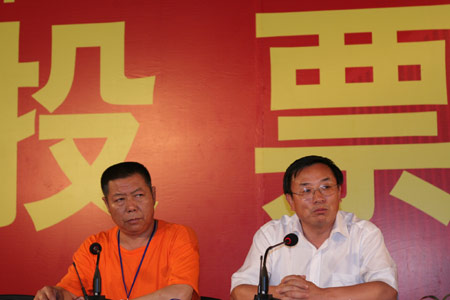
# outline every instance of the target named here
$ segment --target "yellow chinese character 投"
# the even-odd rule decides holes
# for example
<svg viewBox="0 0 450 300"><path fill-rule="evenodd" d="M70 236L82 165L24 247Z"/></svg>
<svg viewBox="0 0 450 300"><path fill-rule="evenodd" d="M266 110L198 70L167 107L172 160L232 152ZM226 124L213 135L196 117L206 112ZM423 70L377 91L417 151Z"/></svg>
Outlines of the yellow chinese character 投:
<svg viewBox="0 0 450 300"><path fill-rule="evenodd" d="M69 115L55 114L39 116L39 140L63 139L49 149L72 185L45 199L24 204L34 223L36 230L41 230L54 225L75 213L91 202L106 211L98 191L98 186L91 184L98 181L102 170L113 162L123 161L132 146L139 124L130 113L99 113L95 114L77 114ZM116 105L149 105L153 103L154 76L131 79L126 78L124 74L124 22L108 23L65 25L53 26L51 71L49 79L45 86L33 94L34 98L52 114L66 99L73 83L76 49L82 47L100 47L100 84L101 96L105 102ZM34 134L35 110L18 118L17 113L18 99L17 88L23 86L38 86L38 63L18 63L18 46L19 22L0 23L0 83L3 102L1 124L2 154L5 168L12 171L1 182L2 188L7 194L6 200L0 201L1 209L0 226L7 226L13 222L16 214L17 142ZM107 138L100 153L91 165L87 162L76 146L74 139Z"/></svg>
<svg viewBox="0 0 450 300"><path fill-rule="evenodd" d="M41 115L39 119L40 128L39 135L40 140L51 139L64 139L52 146L51 151L62 170L72 184L54 195L42 200L25 204L26 208L33 220L36 230L44 229L54 225L72 215L91 202L106 211L105 207L98 192L98 186L91 184L98 181L102 171L112 162L123 161L132 146L139 124L130 113L116 113L102 114L49 115ZM153 103L154 76L131 79L124 77L124 22L108 23L65 25L52 26L52 57L50 77L46 85L32 96L50 112L55 111L65 100L73 83L76 49L82 47L100 47L100 89L103 100L108 103L118 105L149 105ZM88 164L74 143L74 138L107 138L100 153L92 165Z"/></svg>

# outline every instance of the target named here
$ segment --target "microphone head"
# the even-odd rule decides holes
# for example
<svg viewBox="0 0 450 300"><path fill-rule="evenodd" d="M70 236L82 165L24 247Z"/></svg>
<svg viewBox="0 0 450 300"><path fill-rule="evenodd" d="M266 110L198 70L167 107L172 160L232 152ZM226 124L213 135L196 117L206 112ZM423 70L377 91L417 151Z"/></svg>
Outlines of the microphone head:
<svg viewBox="0 0 450 300"><path fill-rule="evenodd" d="M292 233L291 233L287 235L286 235L283 241L285 245L291 247L291 246L295 246L298 242L298 236L296 234Z"/></svg>
<svg viewBox="0 0 450 300"><path fill-rule="evenodd" d="M99 243L95 242L96 243L92 243L90 247L90 252L95 255L101 254L100 253L102 249L101 245Z"/></svg>

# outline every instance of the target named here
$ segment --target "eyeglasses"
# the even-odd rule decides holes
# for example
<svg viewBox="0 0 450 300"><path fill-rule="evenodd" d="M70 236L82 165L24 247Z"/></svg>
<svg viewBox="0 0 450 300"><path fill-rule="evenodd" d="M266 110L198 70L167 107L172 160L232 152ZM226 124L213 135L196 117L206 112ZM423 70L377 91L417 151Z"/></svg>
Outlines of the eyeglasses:
<svg viewBox="0 0 450 300"><path fill-rule="evenodd" d="M337 184L333 185L326 184L322 185L318 186L320 187L314 188L306 186L299 192L292 192L290 193L298 195L301 197L306 200L309 200L313 198L316 191L320 192L322 196L330 196L334 195L337 191L338 190L338 186Z"/></svg>

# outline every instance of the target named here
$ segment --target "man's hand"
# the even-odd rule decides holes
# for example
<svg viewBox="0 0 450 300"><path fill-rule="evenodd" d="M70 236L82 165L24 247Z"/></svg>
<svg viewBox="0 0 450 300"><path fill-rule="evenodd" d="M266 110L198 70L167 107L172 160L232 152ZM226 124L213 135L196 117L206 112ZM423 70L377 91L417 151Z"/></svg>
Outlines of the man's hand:
<svg viewBox="0 0 450 300"><path fill-rule="evenodd" d="M301 299L318 300L328 299L343 300L351 299L372 300L396 300L398 294L396 290L384 282L377 281L358 284L349 286L326 288L319 288L314 283L307 281L305 276L301 275L290 275L283 278L279 285L269 287L269 294L276 298L284 300L297 300ZM244 284L234 288L231 294L231 300L251 300L257 292L257 286Z"/></svg>
<svg viewBox="0 0 450 300"><path fill-rule="evenodd" d="M190 300L193 298L193 294L196 293L190 285L186 284L173 284L160 289L156 291L146 295L132 299L135 300L164 300L171 299Z"/></svg>
<svg viewBox="0 0 450 300"><path fill-rule="evenodd" d="M269 294L272 294L274 298L285 300L291 300L308 299L312 300L325 299L324 292L325 290L318 287L313 283L306 280L306 276L302 275L291 275L284 277L278 286L269 286ZM248 300L253 299L258 292L257 290L257 286L249 285L240 285L234 288L231 294L231 300Z"/></svg>
<svg viewBox="0 0 450 300"><path fill-rule="evenodd" d="M307 281L305 276L301 275L289 275L282 279L281 283L278 286L274 287L274 297L284 300L305 299L314 300L331 299L342 300L353 299L376 300L382 299L384 300L391 299L393 300L397 298L397 291L386 283L378 281L363 283L350 286L323 288L317 287L314 283Z"/></svg>
<svg viewBox="0 0 450 300"><path fill-rule="evenodd" d="M283 278L279 285L274 289L275 293L274 297L285 300L296 299L321 299L323 290L311 282L306 280L306 276L302 275L290 275Z"/></svg>
<svg viewBox="0 0 450 300"><path fill-rule="evenodd" d="M67 291L62 288L54 286L44 286L43 288L38 291L37 292L34 298L34 300L58 300L71 299L75 299L76 297L69 292Z"/></svg>

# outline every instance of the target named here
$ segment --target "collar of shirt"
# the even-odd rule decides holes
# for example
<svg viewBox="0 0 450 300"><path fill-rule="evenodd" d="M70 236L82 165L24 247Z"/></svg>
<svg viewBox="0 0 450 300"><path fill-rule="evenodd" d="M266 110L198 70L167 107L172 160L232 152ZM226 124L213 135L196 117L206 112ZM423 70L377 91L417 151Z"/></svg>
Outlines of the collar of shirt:
<svg viewBox="0 0 450 300"><path fill-rule="evenodd" d="M348 238L351 236L350 235L346 222L345 222L343 214L342 215L341 211L338 211L332 230L330 234L330 237L334 237L337 234L341 235L346 238Z"/></svg>
<svg viewBox="0 0 450 300"><path fill-rule="evenodd" d="M339 240L340 238L341 237L347 239L350 237L350 234L343 215L342 215L341 211L338 211L336 218L331 231L330 236L327 240L331 238ZM291 218L291 231L294 232L298 236L309 243L309 242L305 237L303 233L303 231L300 220L296 214L294 214Z"/></svg>

